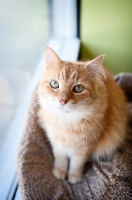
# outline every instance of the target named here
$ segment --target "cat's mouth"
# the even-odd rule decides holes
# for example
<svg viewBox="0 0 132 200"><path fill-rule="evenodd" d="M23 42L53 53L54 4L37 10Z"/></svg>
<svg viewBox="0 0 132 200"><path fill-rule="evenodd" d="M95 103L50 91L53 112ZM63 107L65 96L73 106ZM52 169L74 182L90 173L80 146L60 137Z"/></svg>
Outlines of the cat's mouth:
<svg viewBox="0 0 132 200"><path fill-rule="evenodd" d="M72 105L67 104L63 105L59 104L61 105L57 105L56 108L59 112L68 113L72 112L74 109L72 106Z"/></svg>
<svg viewBox="0 0 132 200"><path fill-rule="evenodd" d="M68 107L70 106L64 105L60 105L59 108L59 110L64 112L67 113L71 112L73 110Z"/></svg>
<svg viewBox="0 0 132 200"><path fill-rule="evenodd" d="M67 102L67 103L63 105L58 101L55 100L51 102L50 106L54 109L60 113L69 113L73 111L74 109L75 111L75 107L74 104L73 106L71 102Z"/></svg>

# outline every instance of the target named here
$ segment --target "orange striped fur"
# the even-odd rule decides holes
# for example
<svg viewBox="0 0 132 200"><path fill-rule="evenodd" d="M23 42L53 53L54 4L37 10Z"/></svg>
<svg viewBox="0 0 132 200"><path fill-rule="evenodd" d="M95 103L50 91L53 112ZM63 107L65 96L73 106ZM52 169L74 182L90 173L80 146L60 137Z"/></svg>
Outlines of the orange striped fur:
<svg viewBox="0 0 132 200"><path fill-rule="evenodd" d="M53 149L54 159L53 174L59 179L65 179L67 175L70 182L73 183L79 182L81 179L84 165L88 158L99 160L100 157L111 157L117 149L124 141L127 116L126 109L126 102L124 94L120 88L115 82L111 74L107 70L103 68L102 63L104 58L104 54L91 61L85 62L70 62L61 60L52 49L46 48L44 55L45 62L44 65L44 71L39 86L39 97L40 109L38 113L39 121L40 125L46 132ZM80 85L83 86L83 91L79 93L74 92L74 88L79 85L80 90ZM60 85L58 88L52 88L50 84L53 80L58 81L53 83ZM70 160L69 171L68 170L68 159Z"/></svg>

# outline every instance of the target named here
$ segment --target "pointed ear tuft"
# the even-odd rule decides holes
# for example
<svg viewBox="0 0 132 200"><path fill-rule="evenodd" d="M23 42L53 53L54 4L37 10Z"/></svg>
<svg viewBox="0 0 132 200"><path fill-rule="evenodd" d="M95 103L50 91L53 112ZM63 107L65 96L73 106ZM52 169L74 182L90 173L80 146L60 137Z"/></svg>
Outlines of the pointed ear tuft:
<svg viewBox="0 0 132 200"><path fill-rule="evenodd" d="M103 62L105 55L104 53L103 55L101 55L97 57L90 62L91 65L96 65L101 66Z"/></svg>
<svg viewBox="0 0 132 200"><path fill-rule="evenodd" d="M102 65L103 60L105 56L105 54L104 54L102 55L101 55L97 57L88 63L87 67L88 65L88 67L91 71L91 73L92 71L94 75L95 73L95 75L104 79L106 78L106 76L103 68Z"/></svg>
<svg viewBox="0 0 132 200"><path fill-rule="evenodd" d="M50 47L46 47L45 51L44 52L44 62L46 67L52 67L53 65L53 67L61 63L61 61L59 57L57 55Z"/></svg>

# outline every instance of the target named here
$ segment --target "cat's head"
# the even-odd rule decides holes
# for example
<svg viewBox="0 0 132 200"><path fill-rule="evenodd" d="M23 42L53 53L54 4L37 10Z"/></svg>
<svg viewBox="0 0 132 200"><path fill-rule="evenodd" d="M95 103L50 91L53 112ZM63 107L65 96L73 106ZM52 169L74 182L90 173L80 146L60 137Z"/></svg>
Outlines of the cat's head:
<svg viewBox="0 0 132 200"><path fill-rule="evenodd" d="M53 50L47 47L44 54L44 59L45 63L43 76L41 81L39 85L39 95L41 106L45 106L50 108L59 112L70 113L77 110L81 112L89 108L93 109L95 103L103 100L98 98L103 98L103 94L100 94L105 90L104 83L106 76L102 66L102 62L104 58L104 54L98 57L91 61L85 63L81 62L70 62L62 61L56 54Z"/></svg>

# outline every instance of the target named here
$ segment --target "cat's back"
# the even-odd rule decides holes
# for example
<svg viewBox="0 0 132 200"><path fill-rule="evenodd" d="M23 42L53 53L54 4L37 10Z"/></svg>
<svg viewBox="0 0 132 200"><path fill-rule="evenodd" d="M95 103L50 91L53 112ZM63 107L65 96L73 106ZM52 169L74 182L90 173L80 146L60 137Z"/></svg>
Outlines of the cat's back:
<svg viewBox="0 0 132 200"><path fill-rule="evenodd" d="M107 89L108 99L109 104L118 105L116 106L121 108L119 109L123 109L126 114L126 98L124 93L120 86L116 83L113 77L110 72L106 69L105 70L106 78L105 85Z"/></svg>

